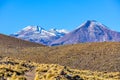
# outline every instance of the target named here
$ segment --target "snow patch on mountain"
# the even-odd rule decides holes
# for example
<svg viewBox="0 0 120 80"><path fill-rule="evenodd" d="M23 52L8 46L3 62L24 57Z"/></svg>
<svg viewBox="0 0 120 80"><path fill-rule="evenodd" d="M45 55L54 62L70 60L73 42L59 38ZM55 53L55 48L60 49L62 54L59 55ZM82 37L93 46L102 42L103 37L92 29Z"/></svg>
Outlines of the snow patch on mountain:
<svg viewBox="0 0 120 80"><path fill-rule="evenodd" d="M24 28L16 33L12 34L11 35L11 36L25 40L38 43L41 43L45 45L48 45L53 41L64 36L64 35L68 33L68 31L63 29L60 30L56 29L52 29L48 30L48 31L43 28L39 26L28 26Z"/></svg>

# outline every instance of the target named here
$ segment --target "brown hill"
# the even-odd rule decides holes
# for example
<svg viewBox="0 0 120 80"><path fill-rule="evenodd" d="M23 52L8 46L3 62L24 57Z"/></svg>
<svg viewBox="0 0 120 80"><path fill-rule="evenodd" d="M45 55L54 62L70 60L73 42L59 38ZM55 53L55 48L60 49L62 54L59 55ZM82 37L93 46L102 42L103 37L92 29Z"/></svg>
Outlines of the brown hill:
<svg viewBox="0 0 120 80"><path fill-rule="evenodd" d="M30 47L38 47L43 46L43 45L35 43L30 42L23 40L11 37L6 35L0 34L0 45L1 47L10 48L17 48Z"/></svg>
<svg viewBox="0 0 120 80"><path fill-rule="evenodd" d="M58 64L71 67L71 68L75 68L85 70L83 69L98 71L116 71L114 72L119 71L120 73L120 43L118 42L103 42L101 43L86 43L71 45L60 46L54 47L30 47L21 49L18 51L12 49L8 50L3 50L5 51L0 52L0 54L5 53L3 56L9 56L15 58L17 58L18 55L20 59L31 61L37 62L37 63ZM16 53L22 53L20 54L14 54ZM12 54L7 54L10 53ZM6 51L8 52L5 52Z"/></svg>
<svg viewBox="0 0 120 80"><path fill-rule="evenodd" d="M27 48L30 47L43 47L43 45L36 43L34 43L23 40L11 37L6 35L0 34L0 51L1 55L0 53L1 57L3 55L4 57L7 53L7 55L11 55L12 57L12 53L14 56L16 53L20 53L21 49ZM16 56L17 58L19 57L17 56ZM6 54L5 55L5 53L6 53Z"/></svg>

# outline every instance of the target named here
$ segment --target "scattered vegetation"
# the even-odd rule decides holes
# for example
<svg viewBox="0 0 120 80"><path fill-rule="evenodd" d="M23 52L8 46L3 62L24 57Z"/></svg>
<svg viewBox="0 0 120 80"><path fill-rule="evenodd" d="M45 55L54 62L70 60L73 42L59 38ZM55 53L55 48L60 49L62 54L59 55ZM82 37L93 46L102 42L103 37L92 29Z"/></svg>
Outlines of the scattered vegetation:
<svg viewBox="0 0 120 80"><path fill-rule="evenodd" d="M31 80L119 80L120 78L120 72L101 72L93 71L95 72L88 70L82 70L72 69L68 67L59 65L57 64L41 64L30 62L14 59L6 57L1 57L0 62L0 79L3 80L29 80L31 79L27 79L31 76L27 75L25 75L29 72L31 74L33 74L33 70L35 71L34 75L36 76L32 79Z"/></svg>
<svg viewBox="0 0 120 80"><path fill-rule="evenodd" d="M54 47L29 47L20 49L12 48L4 48L4 50L3 51L1 47L0 50L0 55L3 56L7 56L12 58L24 60L31 61L39 63L52 64L58 64L71 67L72 68L86 70L100 71L115 72L120 71L120 43L118 42L105 42L101 43L84 43L71 45L67 45Z"/></svg>
<svg viewBox="0 0 120 80"><path fill-rule="evenodd" d="M0 80L120 80L120 42L110 42L92 43L85 43L70 45L59 46L53 47L47 47L42 45L21 40L0 34L0 39L1 37L0 44ZM65 67L68 66L70 67Z"/></svg>
<svg viewBox="0 0 120 80"><path fill-rule="evenodd" d="M32 63L27 63L26 61L16 60L12 59L8 57L3 57L5 58L1 57L0 62L0 77L1 79L0 80L2 79L3 80L26 80L25 75L24 77L25 72L26 72L32 69L34 66Z"/></svg>

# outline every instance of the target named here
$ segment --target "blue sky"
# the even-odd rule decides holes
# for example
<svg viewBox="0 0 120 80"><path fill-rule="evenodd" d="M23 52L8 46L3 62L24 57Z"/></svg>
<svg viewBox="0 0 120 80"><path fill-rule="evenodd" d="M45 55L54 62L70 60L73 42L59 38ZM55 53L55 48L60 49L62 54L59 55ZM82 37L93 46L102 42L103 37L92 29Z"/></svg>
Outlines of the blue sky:
<svg viewBox="0 0 120 80"><path fill-rule="evenodd" d="M16 32L29 25L38 25L46 29L56 28L61 29L66 29L70 31L73 30L81 24L87 20L97 20L97 21L102 23L110 28L110 29L115 30L120 32L120 0L0 0L0 33L9 34Z"/></svg>

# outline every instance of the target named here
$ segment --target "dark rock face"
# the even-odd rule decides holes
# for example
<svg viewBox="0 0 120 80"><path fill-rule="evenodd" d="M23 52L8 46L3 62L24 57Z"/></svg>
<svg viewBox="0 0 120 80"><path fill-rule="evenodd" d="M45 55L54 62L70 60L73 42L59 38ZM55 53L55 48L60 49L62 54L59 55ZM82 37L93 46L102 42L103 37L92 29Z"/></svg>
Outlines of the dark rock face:
<svg viewBox="0 0 120 80"><path fill-rule="evenodd" d="M111 30L104 25L100 23L99 23L96 21L91 20L91 21L89 20L87 21L83 24L77 29L69 33L55 41L51 43L51 46L61 45L68 44L75 44L79 43L92 42L106 42L104 41L109 42L119 42L120 40L120 32L116 32Z"/></svg>

